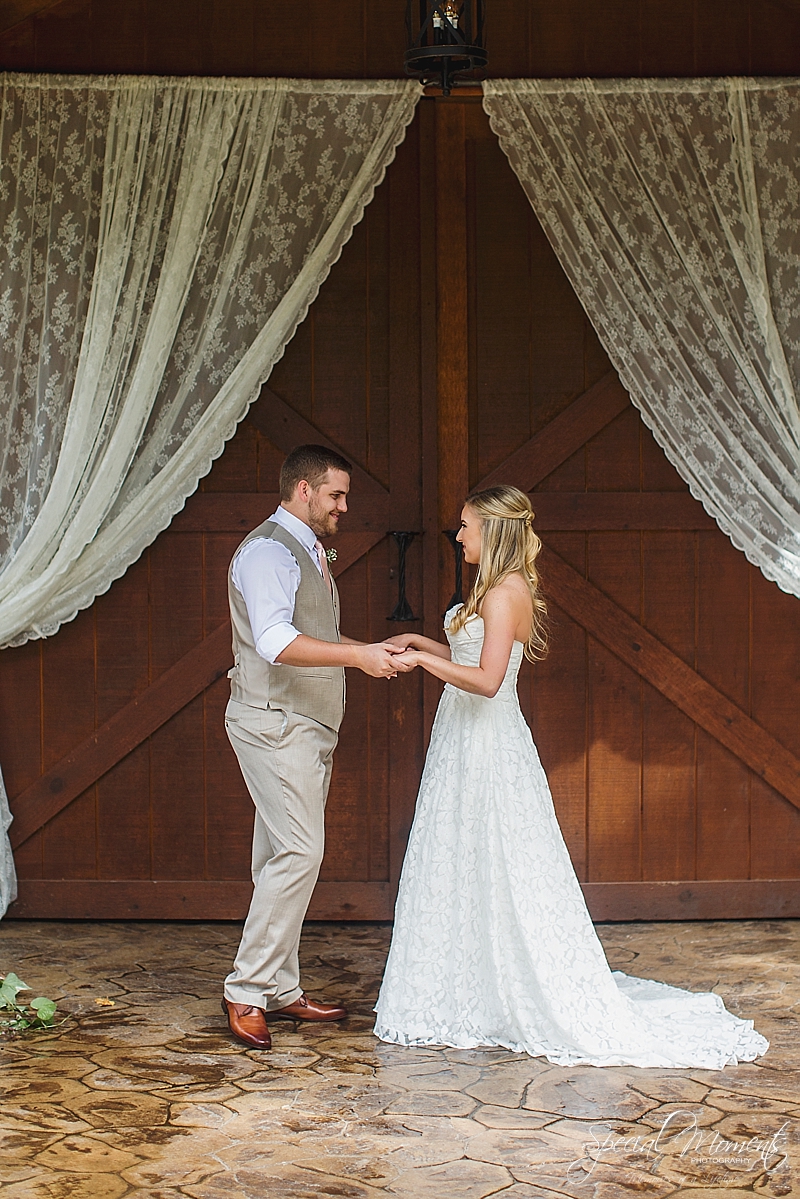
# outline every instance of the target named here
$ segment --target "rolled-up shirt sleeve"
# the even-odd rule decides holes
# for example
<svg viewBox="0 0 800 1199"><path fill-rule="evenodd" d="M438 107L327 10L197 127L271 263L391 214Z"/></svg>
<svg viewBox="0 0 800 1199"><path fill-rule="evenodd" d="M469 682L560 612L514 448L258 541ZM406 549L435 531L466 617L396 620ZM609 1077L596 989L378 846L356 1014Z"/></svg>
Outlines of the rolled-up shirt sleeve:
<svg viewBox="0 0 800 1199"><path fill-rule="evenodd" d="M300 633L292 624L296 595L301 579L300 567L291 551L281 543L267 538L256 538L246 543L235 557L232 568L232 581L244 598L257 653L271 664L276 664L276 658Z"/></svg>

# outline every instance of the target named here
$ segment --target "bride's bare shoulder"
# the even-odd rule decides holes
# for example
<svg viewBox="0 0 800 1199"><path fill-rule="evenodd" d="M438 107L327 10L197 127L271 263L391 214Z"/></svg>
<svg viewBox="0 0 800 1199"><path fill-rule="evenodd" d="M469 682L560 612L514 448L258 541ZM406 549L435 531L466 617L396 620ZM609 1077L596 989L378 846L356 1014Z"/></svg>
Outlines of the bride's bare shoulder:
<svg viewBox="0 0 800 1199"><path fill-rule="evenodd" d="M485 612L488 606L489 611L505 609L520 609L530 610L531 604L529 586L520 574L515 573L507 576L491 588L483 598L481 605L481 613Z"/></svg>

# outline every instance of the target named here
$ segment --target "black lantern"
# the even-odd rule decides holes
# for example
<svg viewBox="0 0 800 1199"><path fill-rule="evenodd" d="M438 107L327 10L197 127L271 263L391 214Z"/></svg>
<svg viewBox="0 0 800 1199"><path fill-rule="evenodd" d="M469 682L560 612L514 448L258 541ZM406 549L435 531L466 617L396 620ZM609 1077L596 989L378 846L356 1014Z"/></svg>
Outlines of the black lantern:
<svg viewBox="0 0 800 1199"><path fill-rule="evenodd" d="M408 48L404 58L406 73L428 84L439 84L444 95L449 95L454 83L476 79L479 71L487 65L487 55L484 43L484 0L407 0L406 19Z"/></svg>

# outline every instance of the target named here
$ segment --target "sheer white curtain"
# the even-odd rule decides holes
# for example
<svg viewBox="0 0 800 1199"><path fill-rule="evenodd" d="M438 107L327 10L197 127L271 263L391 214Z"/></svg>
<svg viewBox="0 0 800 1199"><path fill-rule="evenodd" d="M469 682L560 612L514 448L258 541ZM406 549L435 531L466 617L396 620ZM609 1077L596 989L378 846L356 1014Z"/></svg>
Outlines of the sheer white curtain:
<svg viewBox="0 0 800 1199"><path fill-rule="evenodd" d="M106 78L5 75L0 112L0 224L4 252L0 274L0 646L52 634L109 587L169 523L224 447L295 331L394 156L421 93L415 82Z"/></svg>
<svg viewBox="0 0 800 1199"><path fill-rule="evenodd" d="M693 493L740 550L782 589L800 597L800 172L800 81L774 79L636 80L490 81L484 85L484 106L502 146L612 362L649 428Z"/></svg>

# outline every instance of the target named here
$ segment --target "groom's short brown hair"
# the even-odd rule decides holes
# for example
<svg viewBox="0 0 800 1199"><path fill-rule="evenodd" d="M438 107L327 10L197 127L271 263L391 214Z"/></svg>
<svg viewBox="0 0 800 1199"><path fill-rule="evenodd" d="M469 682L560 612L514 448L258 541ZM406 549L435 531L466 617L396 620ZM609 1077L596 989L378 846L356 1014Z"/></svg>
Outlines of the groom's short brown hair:
<svg viewBox="0 0 800 1199"><path fill-rule="evenodd" d="M333 469L352 474L352 465L339 453L320 445L309 444L296 447L288 456L281 467L279 485L281 500L285 502L291 499L299 482L305 479L314 490L318 487L328 470Z"/></svg>

